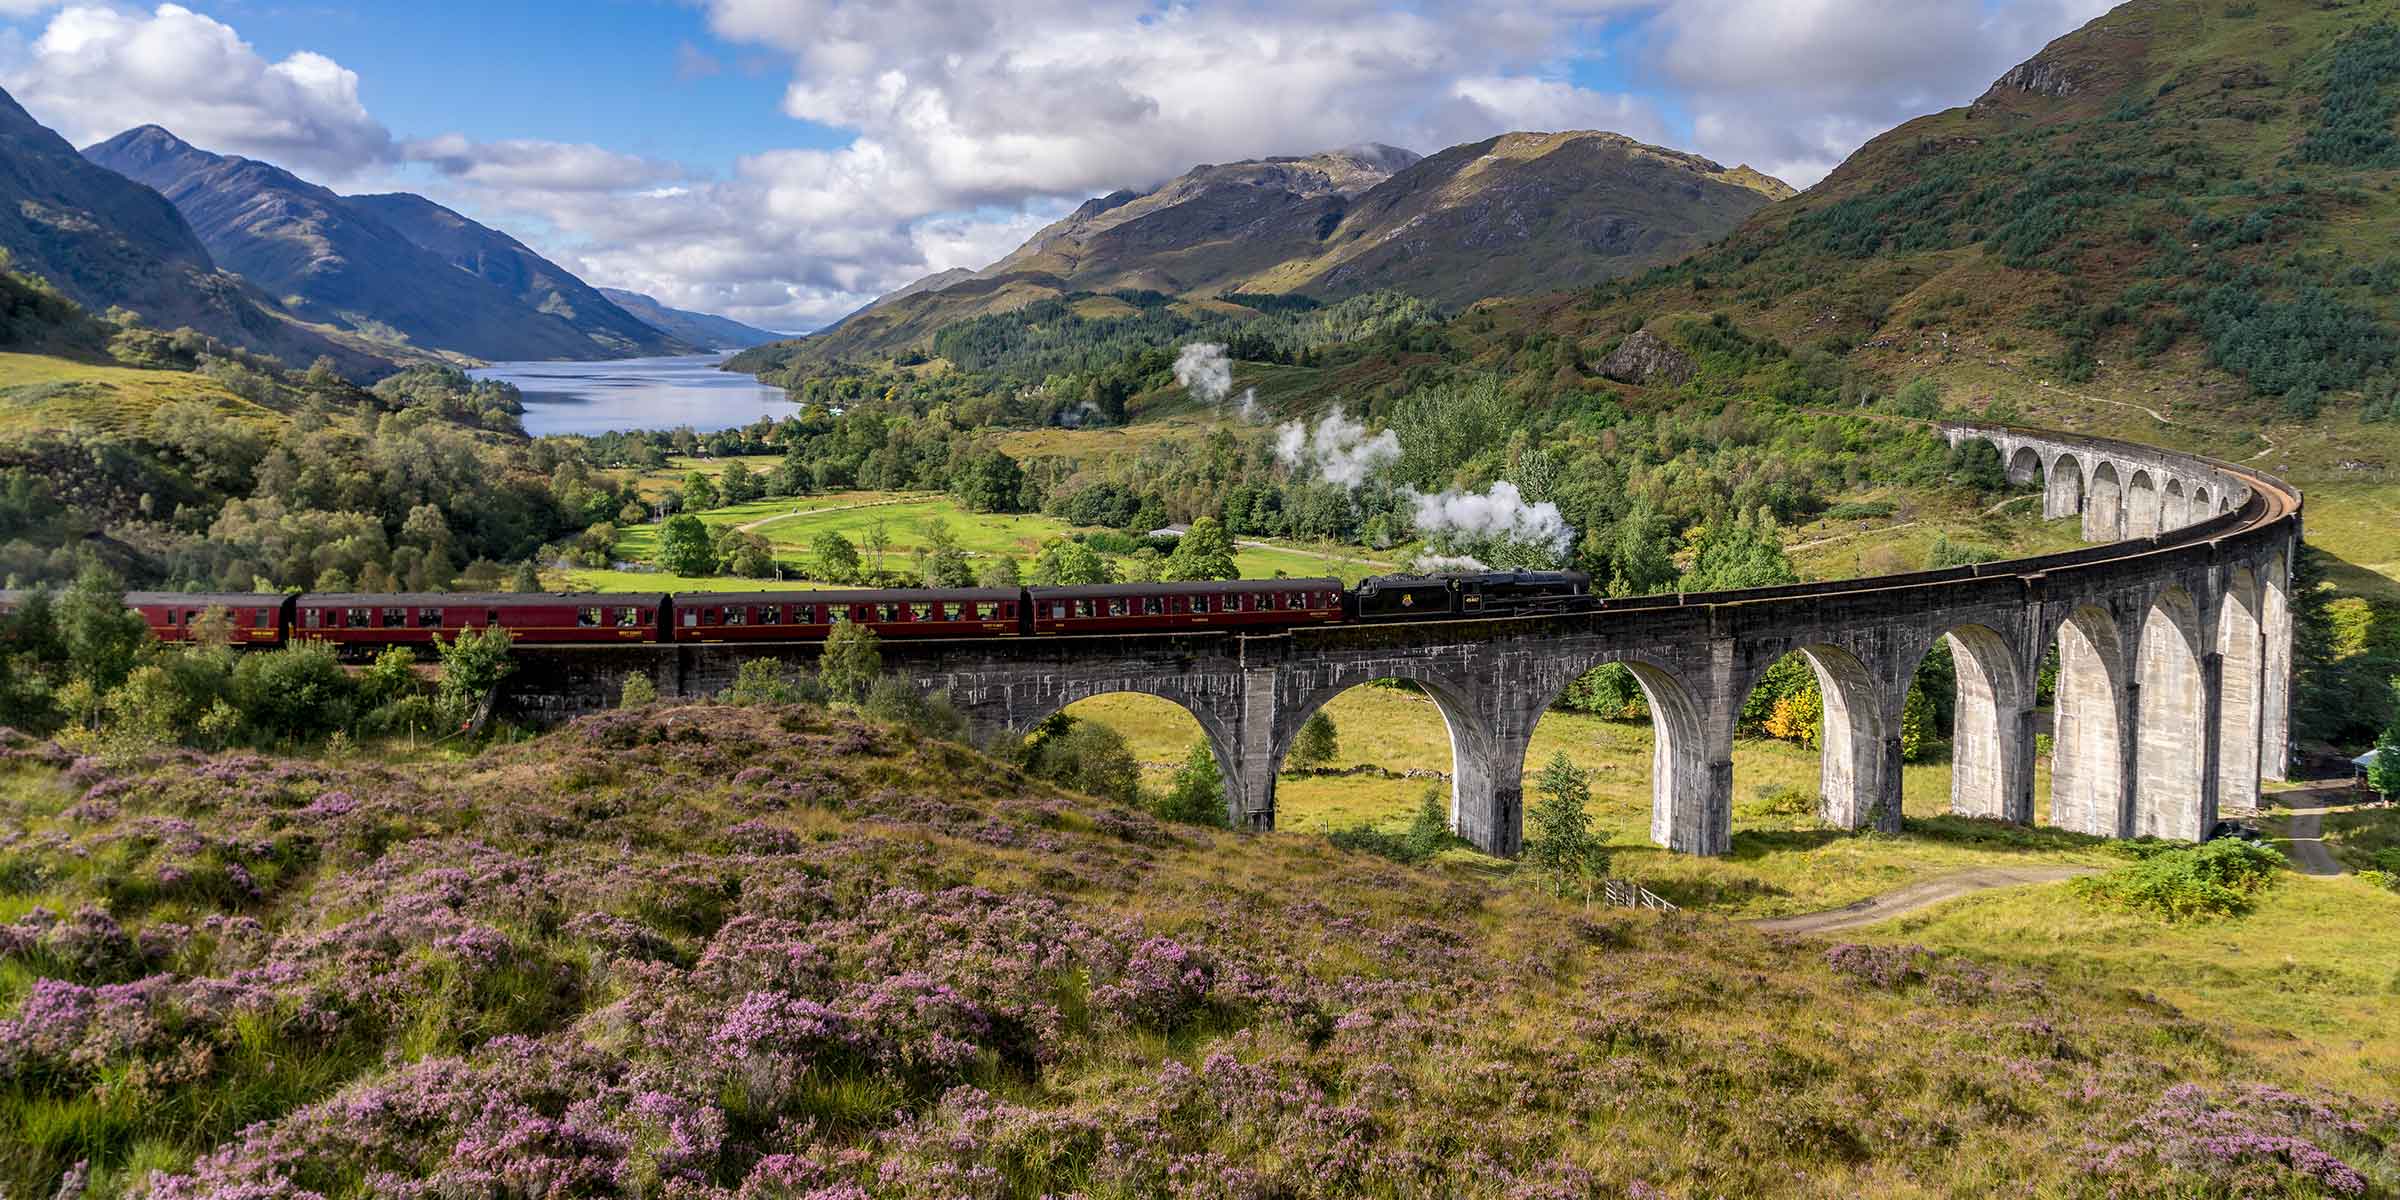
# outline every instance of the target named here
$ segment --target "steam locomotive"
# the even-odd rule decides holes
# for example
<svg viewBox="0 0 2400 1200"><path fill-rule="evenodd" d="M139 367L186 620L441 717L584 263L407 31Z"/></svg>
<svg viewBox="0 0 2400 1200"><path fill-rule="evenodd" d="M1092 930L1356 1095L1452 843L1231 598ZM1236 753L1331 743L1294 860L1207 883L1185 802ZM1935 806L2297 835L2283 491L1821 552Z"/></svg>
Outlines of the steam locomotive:
<svg viewBox="0 0 2400 1200"><path fill-rule="evenodd" d="M1215 629L1266 631L1322 625L1517 616L1590 610L1597 605L1587 574L1569 571L1514 571L1455 576L1387 576L1368 579L1352 590L1327 578L1116 584L1042 588L663 593L128 593L124 600L162 642L187 642L212 611L220 611L236 646L279 646L295 639L325 641L347 651L423 645L479 628L504 627L520 645L701 643L824 640L838 623L860 624L884 638L969 638L1176 632ZM0 614L14 610L26 593L0 591Z"/></svg>

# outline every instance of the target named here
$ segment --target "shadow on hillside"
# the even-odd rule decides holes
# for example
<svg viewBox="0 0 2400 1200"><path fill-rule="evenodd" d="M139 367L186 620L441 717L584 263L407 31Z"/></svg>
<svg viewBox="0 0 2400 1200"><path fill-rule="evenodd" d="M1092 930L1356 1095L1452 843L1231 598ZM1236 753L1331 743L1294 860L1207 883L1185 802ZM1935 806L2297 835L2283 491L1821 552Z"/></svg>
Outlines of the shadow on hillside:
<svg viewBox="0 0 2400 1200"><path fill-rule="evenodd" d="M2048 827L2018 825L1987 818L1974 818L1946 814L1927 818L1904 818L1903 834L1946 844L1991 850L2044 853L2094 849L2105 845L2114 839Z"/></svg>

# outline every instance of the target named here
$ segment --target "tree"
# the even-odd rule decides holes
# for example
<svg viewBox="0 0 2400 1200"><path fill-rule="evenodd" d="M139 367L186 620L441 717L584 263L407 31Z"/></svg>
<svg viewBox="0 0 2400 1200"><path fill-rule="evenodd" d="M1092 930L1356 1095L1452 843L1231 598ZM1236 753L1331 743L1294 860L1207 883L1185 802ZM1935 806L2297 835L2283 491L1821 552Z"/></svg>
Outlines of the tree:
<svg viewBox="0 0 2400 1200"><path fill-rule="evenodd" d="M973 571L962 548L946 521L935 518L925 529L928 546L920 551L919 572L924 586L938 588L956 588L969 586L973 581Z"/></svg>
<svg viewBox="0 0 2400 1200"><path fill-rule="evenodd" d="M707 526L698 518L689 514L679 514L668 520L662 530L659 553L660 564L673 574L685 577L707 577L715 574L717 569L716 555Z"/></svg>
<svg viewBox="0 0 2400 1200"><path fill-rule="evenodd" d="M1761 587L1800 582L1797 574L1783 551L1779 528L1771 516L1762 512L1755 517L1746 514L1736 519L1721 519L1712 524L1698 541L1692 567L1684 575L1680 590L1690 592Z"/></svg>
<svg viewBox="0 0 2400 1200"><path fill-rule="evenodd" d="M1912 687L1904 701L1900 738L1903 761L1924 762L1939 743L1938 716L1934 703L1924 687Z"/></svg>
<svg viewBox="0 0 2400 1200"><path fill-rule="evenodd" d="M705 511L719 507L718 488L706 473L695 470L687 473L682 491L683 507L690 512Z"/></svg>
<svg viewBox="0 0 2400 1200"><path fill-rule="evenodd" d="M1214 754L1206 741L1193 744L1172 778L1168 790L1159 799L1154 809L1155 814L1165 820L1220 827L1227 824L1222 776Z"/></svg>
<svg viewBox="0 0 2400 1200"><path fill-rule="evenodd" d="M853 583L859 575L861 563L858 551L849 540L837 532L828 531L812 541L810 558L812 574L825 582L838 583Z"/></svg>
<svg viewBox="0 0 2400 1200"><path fill-rule="evenodd" d="M1241 577L1231 540L1215 517L1203 516L1194 521L1169 556L1161 572L1161 578L1167 581L1235 580Z"/></svg>
<svg viewBox="0 0 2400 1200"><path fill-rule="evenodd" d="M873 571L878 577L883 574L885 567L885 556L891 544L888 523L880 517L872 521L866 530L864 541L868 551L873 557Z"/></svg>
<svg viewBox="0 0 2400 1200"><path fill-rule="evenodd" d="M758 499L764 489L763 483L746 464L738 460L730 462L718 482L723 501L727 504L739 504Z"/></svg>
<svg viewBox="0 0 2400 1200"><path fill-rule="evenodd" d="M951 493L964 507L976 512L999 512L1013 510L1024 485L1022 470L1016 461L997 449L987 449L972 456L960 471L953 475L950 487Z"/></svg>
<svg viewBox="0 0 2400 1200"><path fill-rule="evenodd" d="M1022 575L1018 565L1012 556L1002 555L985 561L977 572L976 586L995 589L1014 589L1022 586Z"/></svg>
<svg viewBox="0 0 2400 1200"><path fill-rule="evenodd" d="M511 591L522 594L539 593L544 589L537 567L530 559L519 564L511 584Z"/></svg>
<svg viewBox="0 0 2400 1200"><path fill-rule="evenodd" d="M868 626L845 621L836 624L827 638L817 670L821 684L832 698L855 704L863 700L882 671L878 635Z"/></svg>
<svg viewBox="0 0 2400 1200"><path fill-rule="evenodd" d="M2368 767L2368 785L2386 798L2400 797L2400 718L2396 718L2383 732L2376 745L2376 754ZM2400 701L2400 677L2391 681L2396 703Z"/></svg>
<svg viewBox="0 0 2400 1200"><path fill-rule="evenodd" d="M88 681L96 693L103 694L121 685L153 645L144 618L125 607L123 588L114 575L96 566L81 573L58 607L58 622L63 634L68 664L74 677Z"/></svg>
<svg viewBox="0 0 2400 1200"><path fill-rule="evenodd" d="M436 633L434 643L441 660L441 677L436 692L436 704L446 719L461 726L471 719L503 678L515 670L510 658L512 635L506 627L488 626L474 630L463 630L445 642Z"/></svg>
<svg viewBox="0 0 2400 1200"><path fill-rule="evenodd" d="M1080 586L1112 582L1114 574L1105 558L1082 543L1066 540L1056 540L1043 547L1028 578L1032 585L1042 587Z"/></svg>
<svg viewBox="0 0 2400 1200"><path fill-rule="evenodd" d="M1538 798L1527 813L1530 834L1524 857L1537 868L1568 878L1579 877L1595 867L1605 837L1594 834L1588 810L1590 774L1560 752L1545 765L1535 780Z"/></svg>
<svg viewBox="0 0 2400 1200"><path fill-rule="evenodd" d="M620 708L631 709L641 707L657 701L658 695L655 683L648 675L636 672L625 676L622 683L620 698Z"/></svg>
<svg viewBox="0 0 2400 1200"><path fill-rule="evenodd" d="M1334 721L1321 708L1301 725L1287 757L1294 772L1314 771L1331 765L1339 753L1338 734Z"/></svg>

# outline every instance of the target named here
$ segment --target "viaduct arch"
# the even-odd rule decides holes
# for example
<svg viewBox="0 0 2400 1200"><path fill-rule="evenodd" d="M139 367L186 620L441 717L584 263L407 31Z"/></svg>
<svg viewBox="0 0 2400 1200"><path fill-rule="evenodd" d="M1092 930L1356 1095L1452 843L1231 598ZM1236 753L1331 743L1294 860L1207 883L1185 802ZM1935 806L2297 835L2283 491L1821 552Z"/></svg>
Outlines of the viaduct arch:
<svg viewBox="0 0 2400 1200"><path fill-rule="evenodd" d="M1825 704L1821 816L1839 827L1901 828L1900 713L1918 664L1942 640L1951 646L1960 679L1951 807L1961 814L2025 823L2034 819L2035 683L2050 647L2060 650L2051 823L2103 836L2202 837L2222 806L2255 804L2260 778L2281 779L2286 769L2291 660L2290 565L2301 531L2302 499L2296 488L2232 464L2114 440L1983 424L1940 425L1948 442L1990 441L2013 481L2041 485L2045 516L2081 519L2086 548L2057 554L1902 575L1732 591L1605 600L1594 612L1513 618L1308 628L1267 635L1208 633L885 643L886 668L948 695L982 733L1022 733L1075 700L1123 691L1165 697L1197 718L1225 775L1227 811L1238 828L1273 828L1277 769L1304 720L1334 695L1380 678L1412 679L1439 705L1453 743L1453 828L1484 851L1513 856L1523 845L1523 763L1536 723L1567 686L1596 665L1624 663L1647 695L1655 724L1652 838L1664 847L1707 856L1731 849L1734 729L1743 701L1770 664L1799 652L1817 674ZM580 647L523 653L506 700L526 717L557 719L608 705L629 673L649 673L663 696L709 695L729 687L741 661L763 655L811 662L814 645Z"/></svg>

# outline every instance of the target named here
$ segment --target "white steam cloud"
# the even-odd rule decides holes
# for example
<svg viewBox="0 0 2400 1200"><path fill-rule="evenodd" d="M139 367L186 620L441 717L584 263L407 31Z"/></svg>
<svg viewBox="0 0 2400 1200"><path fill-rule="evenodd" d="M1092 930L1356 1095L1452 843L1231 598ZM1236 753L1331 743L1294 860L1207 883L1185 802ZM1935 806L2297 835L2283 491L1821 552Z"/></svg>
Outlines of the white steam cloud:
<svg viewBox="0 0 2400 1200"><path fill-rule="evenodd" d="M1194 397L1214 406L1222 402L1231 389L1231 364L1224 343L1192 343L1183 347L1173 367L1174 376Z"/></svg>
<svg viewBox="0 0 2400 1200"><path fill-rule="evenodd" d="M1364 425L1347 417L1338 407L1321 420L1312 432L1300 419L1278 427L1275 450L1278 461L1292 470L1309 464L1324 481L1355 491L1372 476L1401 458L1401 447L1395 434L1388 430L1370 437Z"/></svg>
<svg viewBox="0 0 2400 1200"><path fill-rule="evenodd" d="M1224 343L1189 343L1181 349L1173 368L1174 377L1193 396L1214 408L1222 406L1232 389L1231 361ZM1235 414L1244 421L1254 421L1259 417L1254 388L1245 390L1235 401Z"/></svg>
<svg viewBox="0 0 2400 1200"><path fill-rule="evenodd" d="M1413 498L1415 527L1431 539L1447 534L1469 542L1498 541L1547 548L1554 557L1564 558L1573 545L1574 533L1554 503L1527 504L1516 484L1501 480L1482 493L1464 493L1453 490L1430 496L1417 493Z"/></svg>
<svg viewBox="0 0 2400 1200"><path fill-rule="evenodd" d="M1473 557L1454 555L1428 554L1419 554L1412 562L1410 568L1413 574L1431 576L1486 573L1492 569L1487 564Z"/></svg>

